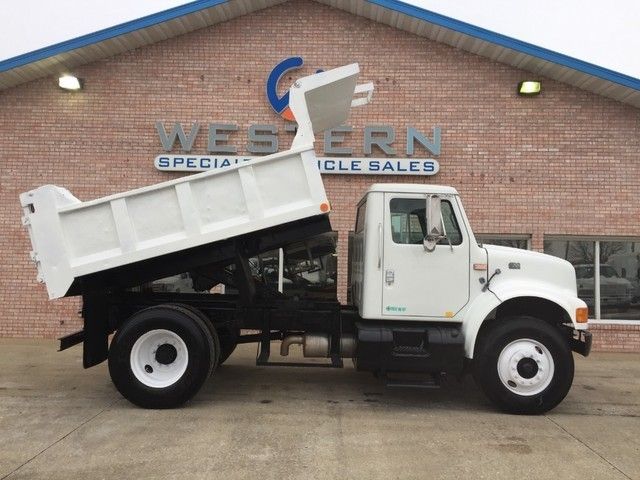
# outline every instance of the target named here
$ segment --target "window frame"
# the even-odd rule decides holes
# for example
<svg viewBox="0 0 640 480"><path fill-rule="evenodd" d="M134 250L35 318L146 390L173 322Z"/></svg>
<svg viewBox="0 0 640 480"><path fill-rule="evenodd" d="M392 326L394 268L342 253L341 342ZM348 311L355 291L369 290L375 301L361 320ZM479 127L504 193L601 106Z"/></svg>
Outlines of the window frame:
<svg viewBox="0 0 640 480"><path fill-rule="evenodd" d="M388 210L389 218L388 223L390 236L391 240L394 245L410 246L423 245L422 240L417 243L398 242L394 239L393 218L394 213L392 209L392 203L395 200L418 200L424 202L426 211L426 197L394 195L390 198L386 206ZM442 196L441 202L448 204L454 221L457 232L460 240L455 242L451 241L451 247L459 247L465 243L465 234L463 228L464 222L460 222L460 215L456 210L457 206L456 199ZM425 219L418 219L423 237L426 230ZM449 247L449 243L446 238L439 241L436 247L444 246ZM396 214L404 214L404 212L396 212ZM411 233L409 228L409 234Z"/></svg>

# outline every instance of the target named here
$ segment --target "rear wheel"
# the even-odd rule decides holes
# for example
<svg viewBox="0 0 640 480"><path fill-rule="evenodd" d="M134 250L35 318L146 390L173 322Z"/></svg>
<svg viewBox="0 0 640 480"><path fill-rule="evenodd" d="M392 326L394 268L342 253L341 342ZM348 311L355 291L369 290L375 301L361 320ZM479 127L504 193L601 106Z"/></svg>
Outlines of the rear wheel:
<svg viewBox="0 0 640 480"><path fill-rule="evenodd" d="M159 305L139 311L126 321L113 338L109 353L109 369L112 380L119 392L132 403L145 408L171 408L179 406L194 396L212 371L219 353L210 331L199 316L190 310L176 305Z"/></svg>
<svg viewBox="0 0 640 480"><path fill-rule="evenodd" d="M212 370L209 375L213 375L216 369L223 361L220 357L224 354L224 349L221 345L221 335L219 335L212 321L207 315L197 308L187 304L181 304L178 303L172 304L190 311L201 319L202 323L206 326L210 333L214 343L214 349L215 353Z"/></svg>
<svg viewBox="0 0 640 480"><path fill-rule="evenodd" d="M476 382L490 400L503 410L513 413L534 414L544 413L558 405L565 397L571 386L574 373L573 357L568 343L558 328L534 317L524 316L512 316L504 319L492 327L482 339L477 349L473 364L473 371Z"/></svg>
<svg viewBox="0 0 640 480"><path fill-rule="evenodd" d="M224 326L215 327L212 320L200 310L190 305L184 304L174 304L193 312L201 318L203 322L208 327L216 345L216 351L220 353L216 359L213 371L225 362L233 352L237 345L238 338L240 335L240 329Z"/></svg>

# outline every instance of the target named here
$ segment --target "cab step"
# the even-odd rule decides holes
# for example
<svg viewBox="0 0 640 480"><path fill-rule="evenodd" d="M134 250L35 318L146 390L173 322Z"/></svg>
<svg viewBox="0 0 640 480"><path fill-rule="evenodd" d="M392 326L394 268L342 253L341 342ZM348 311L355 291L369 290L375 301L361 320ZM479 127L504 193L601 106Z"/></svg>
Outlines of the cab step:
<svg viewBox="0 0 640 480"><path fill-rule="evenodd" d="M436 389L441 387L445 377L445 373L438 373L436 374L429 374L417 376L415 375L403 375L399 374L391 376L388 374L383 377L386 387L391 388L405 388L428 389Z"/></svg>

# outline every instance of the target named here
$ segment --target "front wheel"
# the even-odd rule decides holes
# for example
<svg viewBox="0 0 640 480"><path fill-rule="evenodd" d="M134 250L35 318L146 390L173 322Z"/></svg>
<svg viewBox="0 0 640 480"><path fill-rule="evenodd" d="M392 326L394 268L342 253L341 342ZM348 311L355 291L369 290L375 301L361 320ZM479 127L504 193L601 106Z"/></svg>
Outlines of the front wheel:
<svg viewBox="0 0 640 480"><path fill-rule="evenodd" d="M526 414L539 414L550 410L559 404L567 394L573 381L574 365L572 353L568 342L558 328L534 317L524 316L515 316L502 319L482 338L473 362L473 372L475 381L488 397L500 408L508 412Z"/></svg>
<svg viewBox="0 0 640 480"><path fill-rule="evenodd" d="M179 406L195 395L210 374L216 362L219 353L211 332L199 316L190 310L176 305L167 304L148 308L136 313L118 330L111 343L108 362L111 378L118 391L132 403L145 408L171 408Z"/></svg>

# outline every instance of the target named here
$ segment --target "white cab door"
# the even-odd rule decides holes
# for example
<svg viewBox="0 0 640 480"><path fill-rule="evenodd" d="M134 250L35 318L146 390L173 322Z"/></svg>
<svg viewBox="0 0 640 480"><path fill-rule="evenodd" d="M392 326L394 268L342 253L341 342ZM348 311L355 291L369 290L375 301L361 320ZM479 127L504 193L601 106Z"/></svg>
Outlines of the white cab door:
<svg viewBox="0 0 640 480"><path fill-rule="evenodd" d="M469 240L455 196L442 196L442 212L446 231L452 246L445 240L439 243L433 252L427 252L422 245L425 229L425 213L426 195L385 193L383 259L382 315L386 317L431 317L456 320L454 315L462 309L469 299Z"/></svg>

